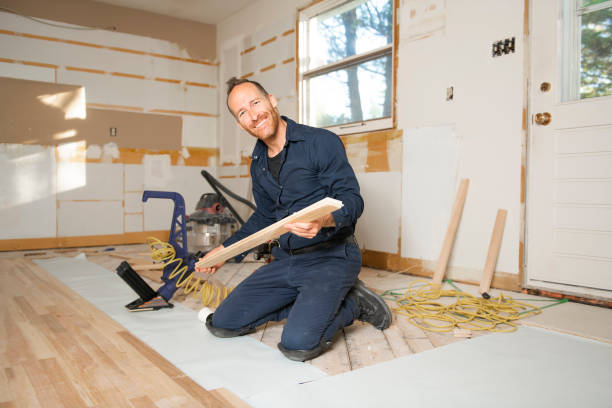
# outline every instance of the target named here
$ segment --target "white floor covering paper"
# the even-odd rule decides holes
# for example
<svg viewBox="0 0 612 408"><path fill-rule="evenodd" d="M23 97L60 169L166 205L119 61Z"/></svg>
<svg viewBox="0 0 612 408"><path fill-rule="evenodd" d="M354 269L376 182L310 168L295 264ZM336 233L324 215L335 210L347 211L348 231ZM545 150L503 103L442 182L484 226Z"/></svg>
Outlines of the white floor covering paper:
<svg viewBox="0 0 612 408"><path fill-rule="evenodd" d="M540 329L522 327L515 333L497 333L459 342L339 375L324 378L314 382L263 392L246 399L251 406L264 408L385 407L451 407L456 408L493 407L497 408L510 407L573 407L612 408L612 345Z"/></svg>
<svg viewBox="0 0 612 408"><path fill-rule="evenodd" d="M222 339L212 336L198 319L198 313L180 304L175 304L173 309L136 313L127 311L124 306L138 297L134 292L120 277L98 265L87 261L83 254L76 258L61 257L34 261L63 283L86 299L156 351L200 385L208 390L225 387L244 400L252 394L284 386L316 380L328 375L312 365L287 360L279 351L248 336L229 339Z"/></svg>
<svg viewBox="0 0 612 408"><path fill-rule="evenodd" d="M208 333L194 311L177 303L173 309L152 312L130 313L123 306L138 297L121 278L82 257L34 261L126 328L206 389L227 388L256 408L369 407L394 406L428 407L451 406L456 408L490 406L498 408L526 406L612 408L612 389L610 379L612 371L612 345L596 341L535 328L521 327L515 334L498 333L456 343L331 377L311 365L289 361L278 351L247 336L233 339L218 339Z"/></svg>

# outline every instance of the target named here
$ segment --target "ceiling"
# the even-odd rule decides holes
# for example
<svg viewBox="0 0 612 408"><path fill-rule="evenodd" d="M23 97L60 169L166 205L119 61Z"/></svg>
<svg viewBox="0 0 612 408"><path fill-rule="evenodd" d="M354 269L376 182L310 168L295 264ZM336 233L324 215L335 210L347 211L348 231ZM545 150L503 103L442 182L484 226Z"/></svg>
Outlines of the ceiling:
<svg viewBox="0 0 612 408"><path fill-rule="evenodd" d="M244 7L253 3L253 0L95 0L93 1L104 3L135 9L142 10L164 15L215 25L221 22Z"/></svg>

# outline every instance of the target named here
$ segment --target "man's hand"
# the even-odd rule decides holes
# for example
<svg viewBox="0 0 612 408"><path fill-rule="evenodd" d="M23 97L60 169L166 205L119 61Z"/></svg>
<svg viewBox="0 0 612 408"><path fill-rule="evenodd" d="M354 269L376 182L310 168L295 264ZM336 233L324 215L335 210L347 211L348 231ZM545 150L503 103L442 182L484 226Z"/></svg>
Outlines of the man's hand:
<svg viewBox="0 0 612 408"><path fill-rule="evenodd" d="M321 229L325 227L335 227L335 222L331 213L310 222L298 222L285 224L284 227L290 232L298 236L306 238L311 239L316 236Z"/></svg>
<svg viewBox="0 0 612 408"><path fill-rule="evenodd" d="M220 268L224 265L225 261L222 262L211 267L201 268L196 266L195 271L204 273L213 274ZM200 261L204 260L207 258L211 256L216 252L224 248L223 244L218 246L210 251L203 257L198 260Z"/></svg>

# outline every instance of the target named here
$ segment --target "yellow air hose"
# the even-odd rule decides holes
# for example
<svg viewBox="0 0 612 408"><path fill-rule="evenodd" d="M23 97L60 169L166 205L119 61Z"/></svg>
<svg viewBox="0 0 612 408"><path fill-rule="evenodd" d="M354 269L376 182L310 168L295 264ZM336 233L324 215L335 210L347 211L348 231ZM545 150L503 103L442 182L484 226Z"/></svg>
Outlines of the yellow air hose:
<svg viewBox="0 0 612 408"><path fill-rule="evenodd" d="M152 259L159 262L163 262L164 268L168 265L175 264L173 271L169 275L169 280L173 279L180 274L176 282L176 288L183 288L183 294L187 296L193 291L193 297L200 296L202 305L216 308L231 292L233 288L222 287L216 286L207 280L196 277L192 272L188 277L184 277L188 270L188 265L183 264L182 258L176 258L176 252L173 246L154 237L150 237L146 240L151 252Z"/></svg>
<svg viewBox="0 0 612 408"><path fill-rule="evenodd" d="M523 317L541 313L541 309L530 304L515 300L502 294L487 300L459 290L443 290L441 285L436 285L424 280L416 280L411 282L405 293L401 294L386 291L383 295L390 294L394 296L397 304L393 309L399 314L408 316L410 323L424 330L435 332L448 332L456 328L478 331L487 330L497 332L512 332L518 329L514 321ZM443 304L438 301L442 297L455 297L455 303L447 305Z"/></svg>

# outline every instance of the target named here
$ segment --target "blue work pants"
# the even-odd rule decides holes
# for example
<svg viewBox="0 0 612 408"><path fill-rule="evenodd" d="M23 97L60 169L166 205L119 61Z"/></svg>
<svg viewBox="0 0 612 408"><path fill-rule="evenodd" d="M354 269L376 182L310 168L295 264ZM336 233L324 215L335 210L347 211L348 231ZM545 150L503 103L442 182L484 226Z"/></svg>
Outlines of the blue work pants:
<svg viewBox="0 0 612 408"><path fill-rule="evenodd" d="M329 249L323 249L303 254L291 255L284 250L277 247L273 250L274 260L258 269L237 286L215 311L212 321L214 327L235 330L254 328L269 321L280 321L286 319L280 343L288 350L310 350L318 346L322 341L331 341L337 332L344 327L351 325L358 316L359 310L355 302L344 298L356 281L361 268L361 251L355 243L343 243Z"/></svg>

